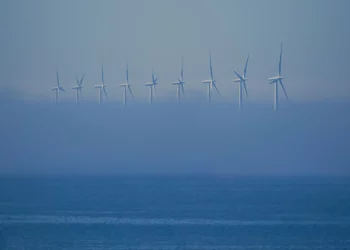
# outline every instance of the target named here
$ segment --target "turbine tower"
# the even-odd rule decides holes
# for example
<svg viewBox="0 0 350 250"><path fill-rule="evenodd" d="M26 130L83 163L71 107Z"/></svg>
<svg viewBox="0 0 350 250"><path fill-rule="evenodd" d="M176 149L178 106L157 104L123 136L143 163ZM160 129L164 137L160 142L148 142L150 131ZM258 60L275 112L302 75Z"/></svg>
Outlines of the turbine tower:
<svg viewBox="0 0 350 250"><path fill-rule="evenodd" d="M181 74L178 78L178 81L174 82L172 82L172 85L177 85L177 95L176 93L177 100L179 103L181 96L180 88L181 88L183 96L185 95L184 86L182 85L186 82L184 82L183 73L183 57L182 60Z"/></svg>
<svg viewBox="0 0 350 250"><path fill-rule="evenodd" d="M154 73L152 68L152 82L149 82L144 85L147 87L149 87L149 105L151 106L153 102L153 96L155 96L156 92L156 85L158 84L157 80L159 79L157 78L155 78Z"/></svg>
<svg viewBox="0 0 350 250"><path fill-rule="evenodd" d="M118 86L124 88L123 97L123 103L125 108L127 105L127 89L134 100L135 99L133 94L131 90L131 84L129 84L128 66L128 65L127 61L126 64L126 82L123 84L121 84Z"/></svg>
<svg viewBox="0 0 350 250"><path fill-rule="evenodd" d="M238 81L239 85L239 109L241 112L243 104L242 99L242 84L245 90L246 95L248 98L248 94L246 86L246 81L248 80L247 75L247 68L250 56L248 55L245 66L243 74L243 76L242 76L236 72L236 71L234 68L234 72L238 78L233 80L233 82L237 83Z"/></svg>
<svg viewBox="0 0 350 250"><path fill-rule="evenodd" d="M104 92L104 96L105 94L106 98L108 98L106 90L106 86L104 80L104 74L103 61L102 63L102 67L101 71L102 75L101 74L102 78L102 83L99 85L95 85L95 88L99 89L98 90L98 101L100 105L102 102L103 97L102 92Z"/></svg>
<svg viewBox="0 0 350 250"><path fill-rule="evenodd" d="M76 77L77 85L72 88L73 89L77 90L76 91L76 102L78 105L81 99L82 93L82 87L83 81L85 74L83 74L82 78L79 80L77 76Z"/></svg>
<svg viewBox="0 0 350 250"><path fill-rule="evenodd" d="M60 93L61 91L66 92L60 84L59 79L59 75L57 69L56 72L57 86L50 89L53 91L55 91L55 103L58 104L60 103Z"/></svg>
<svg viewBox="0 0 350 250"><path fill-rule="evenodd" d="M279 84L280 84L285 95L288 101L289 101L289 99L285 89L282 81L283 77L281 74L282 72L282 54L283 44L281 44L280 54L279 65L279 69L278 76L269 78L268 80L270 81L269 84L273 84L275 85L274 92L274 111L277 111L278 109L278 104L279 100L278 93L278 88Z"/></svg>
<svg viewBox="0 0 350 250"><path fill-rule="evenodd" d="M212 77L208 80L206 80L202 81L202 83L208 84L207 99L209 104L210 102L211 104L211 91L213 87L214 87L219 95L220 97L221 95L216 85L216 82L213 77L212 62L211 57L211 53L210 55L210 77Z"/></svg>

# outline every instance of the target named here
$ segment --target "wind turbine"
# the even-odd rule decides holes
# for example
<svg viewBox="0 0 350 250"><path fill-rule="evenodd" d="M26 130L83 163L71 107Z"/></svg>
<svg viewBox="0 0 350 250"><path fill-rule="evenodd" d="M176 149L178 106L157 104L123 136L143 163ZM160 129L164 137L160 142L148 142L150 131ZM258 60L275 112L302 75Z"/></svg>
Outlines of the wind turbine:
<svg viewBox="0 0 350 250"><path fill-rule="evenodd" d="M210 55L210 77L212 77L208 80L205 80L201 82L204 83L208 84L207 98L209 103L211 103L211 91L213 87L214 87L219 95L220 97L221 95L216 85L216 81L214 80L213 75L212 65L211 54Z"/></svg>
<svg viewBox="0 0 350 250"><path fill-rule="evenodd" d="M60 84L59 79L59 75L57 69L56 72L57 86L50 89L53 91L55 91L55 103L58 104L60 103L60 93L61 91L66 92Z"/></svg>
<svg viewBox="0 0 350 250"><path fill-rule="evenodd" d="M152 82L149 82L144 85L148 87L149 87L149 105L151 106L153 102L153 94L155 97L156 91L156 85L158 84L157 80L159 79L157 78L155 78L154 73L152 68Z"/></svg>
<svg viewBox="0 0 350 250"><path fill-rule="evenodd" d="M121 84L118 86L124 88L123 99L124 105L126 108L127 104L127 89L134 100L135 99L133 94L131 90L131 84L129 84L128 66L128 65L127 61L126 64L126 82L123 84Z"/></svg>
<svg viewBox="0 0 350 250"><path fill-rule="evenodd" d="M242 76L236 72L235 68L234 71L234 72L238 78L233 80L233 82L238 82L239 84L239 109L242 110L242 104L243 106L242 99L242 84L245 90L246 95L248 98L248 94L246 86L246 81L248 80L247 75L247 68L250 56L248 55L245 66L243 74L243 76Z"/></svg>
<svg viewBox="0 0 350 250"><path fill-rule="evenodd" d="M274 93L274 111L277 111L278 107L278 103L279 99L278 94L278 88L279 84L280 84L287 99L289 102L289 99L283 84L282 79L285 77L281 76L282 70L282 54L283 44L281 44L280 54L279 65L279 69L278 76L269 78L270 83L268 84L275 84Z"/></svg>
<svg viewBox="0 0 350 250"><path fill-rule="evenodd" d="M102 102L102 93L103 91L106 97L107 98L108 98L106 90L106 86L104 82L104 74L103 61L102 63L102 71L101 69L102 76L101 74L102 78L102 83L99 85L95 85L95 89L96 87L99 91L98 92L98 97L99 97L98 99L100 105Z"/></svg>
<svg viewBox="0 0 350 250"><path fill-rule="evenodd" d="M82 88L83 86L82 87L84 76L85 78L85 74L83 74L83 75L80 80L79 80L77 76L76 77L77 85L72 88L73 89L77 90L76 91L76 102L78 105L81 99Z"/></svg>
<svg viewBox="0 0 350 250"><path fill-rule="evenodd" d="M181 96L180 87L182 91L183 96L184 94L185 96L184 86L182 85L186 82L184 82L183 73L183 57L182 60L181 74L178 78L178 81L174 82L172 82L172 85L177 85L177 101L179 102L181 97L179 96Z"/></svg>

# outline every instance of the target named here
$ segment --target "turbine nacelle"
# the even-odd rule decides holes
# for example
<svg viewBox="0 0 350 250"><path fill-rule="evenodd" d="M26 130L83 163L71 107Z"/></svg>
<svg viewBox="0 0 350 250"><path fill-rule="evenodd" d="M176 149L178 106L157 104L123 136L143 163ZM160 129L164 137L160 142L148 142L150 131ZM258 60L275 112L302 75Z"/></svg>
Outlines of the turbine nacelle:
<svg viewBox="0 0 350 250"><path fill-rule="evenodd" d="M242 80L243 79L243 81L247 81L248 79L249 78L244 78L241 79L239 78L235 79L234 78L233 82L238 83L242 81Z"/></svg>
<svg viewBox="0 0 350 250"><path fill-rule="evenodd" d="M215 81L213 80L205 80L201 82L204 83L208 83L206 84L215 83Z"/></svg>
<svg viewBox="0 0 350 250"><path fill-rule="evenodd" d="M124 84L120 84L119 87L127 87L131 86L131 84L125 83Z"/></svg>
<svg viewBox="0 0 350 250"><path fill-rule="evenodd" d="M95 88L104 88L106 86L104 85L95 85Z"/></svg>
<svg viewBox="0 0 350 250"><path fill-rule="evenodd" d="M183 81L179 81L175 82L172 82L172 85L180 85L186 83Z"/></svg>
<svg viewBox="0 0 350 250"><path fill-rule="evenodd" d="M277 77L272 77L268 79L270 81L270 85L271 84L278 81L283 79L283 77L281 76L275 76Z"/></svg>

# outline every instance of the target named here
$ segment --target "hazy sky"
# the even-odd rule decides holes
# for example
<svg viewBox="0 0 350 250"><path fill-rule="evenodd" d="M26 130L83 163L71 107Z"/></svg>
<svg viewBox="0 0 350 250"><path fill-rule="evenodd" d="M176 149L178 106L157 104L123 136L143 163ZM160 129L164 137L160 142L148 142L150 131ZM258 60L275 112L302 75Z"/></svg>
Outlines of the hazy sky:
<svg viewBox="0 0 350 250"><path fill-rule="evenodd" d="M211 51L213 58L214 75L219 88L223 94L223 100L237 100L237 87L232 84L233 68L242 71L246 57L249 52L252 56L248 71L250 100L272 100L273 91L266 78L276 75L280 42L284 43L283 73L287 90L292 100L350 100L350 90L348 76L350 52L350 17L348 13L350 6L350 0L327 0L264 0L226 1L191 0L170 1L154 0L141 1L131 0L124 1L110 0L99 1L89 0L59 0L55 1L41 0L1 0L0 5L0 29L1 33L0 48L0 89L14 89L25 99L37 98L50 100L54 94L49 90L55 83L55 68L59 69L62 84L69 92L63 95L63 99L74 100L74 93L70 88L75 84L74 75L86 72L86 78L84 94L87 99L97 99L97 92L92 85L99 83L101 62L105 60L105 74L110 100L121 100L121 89L115 87L125 80L124 70L125 60L129 61L130 78L135 94L139 100L146 100L148 92L143 83L150 80L152 67L159 78L159 97L175 100L175 87L170 84L179 75L181 56L185 56L185 77L188 96L205 100L205 87L200 81L208 78L208 58Z"/></svg>

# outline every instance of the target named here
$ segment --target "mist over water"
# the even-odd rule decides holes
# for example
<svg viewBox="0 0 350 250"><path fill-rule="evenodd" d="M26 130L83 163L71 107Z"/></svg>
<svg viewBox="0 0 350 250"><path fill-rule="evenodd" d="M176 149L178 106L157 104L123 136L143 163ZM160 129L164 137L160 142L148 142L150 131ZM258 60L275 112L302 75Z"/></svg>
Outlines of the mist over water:
<svg viewBox="0 0 350 250"><path fill-rule="evenodd" d="M0 107L2 120L0 124L1 146L0 173L35 174L74 173L78 174L101 173L123 173L200 174L277 175L349 174L349 169L350 128L349 103L282 103L279 112L273 113L271 103L247 103L240 114L236 103L215 103L211 105L189 102L178 105L174 103L155 103L151 109L144 103L131 103L127 109L116 103L106 103L101 106L87 102L78 106L71 104L56 105L44 103L3 103Z"/></svg>

